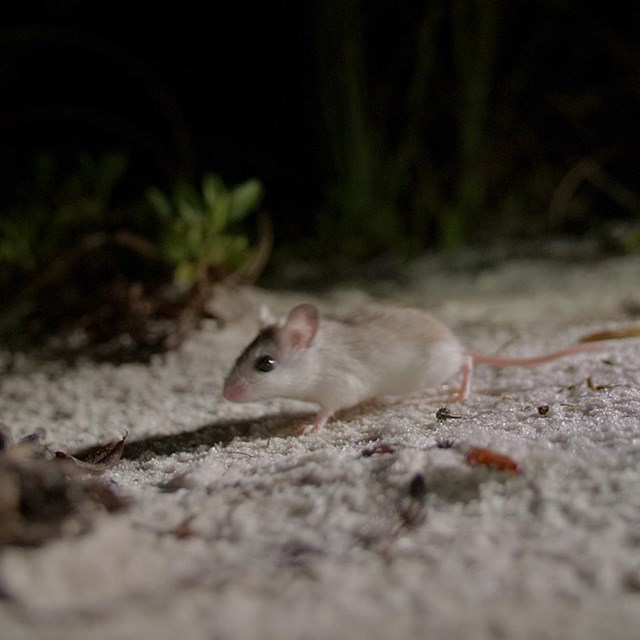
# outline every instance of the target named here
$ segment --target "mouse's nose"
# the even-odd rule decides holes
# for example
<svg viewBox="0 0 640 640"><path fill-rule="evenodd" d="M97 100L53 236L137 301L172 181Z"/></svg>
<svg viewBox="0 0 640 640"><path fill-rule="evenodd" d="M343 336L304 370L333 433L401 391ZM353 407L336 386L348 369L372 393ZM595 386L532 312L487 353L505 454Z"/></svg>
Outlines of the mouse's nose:
<svg viewBox="0 0 640 640"><path fill-rule="evenodd" d="M222 394L224 398L230 401L242 401L244 397L246 391L245 386L241 383L237 381L229 381L225 381Z"/></svg>

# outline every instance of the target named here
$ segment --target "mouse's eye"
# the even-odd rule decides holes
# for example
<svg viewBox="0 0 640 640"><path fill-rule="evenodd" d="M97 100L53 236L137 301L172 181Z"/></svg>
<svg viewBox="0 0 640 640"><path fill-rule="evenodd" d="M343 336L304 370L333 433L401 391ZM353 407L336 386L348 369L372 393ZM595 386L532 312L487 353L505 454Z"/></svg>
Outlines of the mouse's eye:
<svg viewBox="0 0 640 640"><path fill-rule="evenodd" d="M257 370L261 372L267 372L271 371L275 368L276 362L274 358L268 355L264 355L257 358L254 367Z"/></svg>

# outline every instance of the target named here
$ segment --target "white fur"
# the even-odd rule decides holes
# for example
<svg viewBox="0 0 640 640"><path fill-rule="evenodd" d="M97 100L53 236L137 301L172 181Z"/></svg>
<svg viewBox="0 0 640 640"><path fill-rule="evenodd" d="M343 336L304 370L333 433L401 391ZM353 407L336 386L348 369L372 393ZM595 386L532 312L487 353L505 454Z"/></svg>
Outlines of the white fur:
<svg viewBox="0 0 640 640"><path fill-rule="evenodd" d="M445 382L459 370L462 362L462 347L448 328L427 313L412 309L389 307L374 307L356 316L343 320L324 318L317 319L317 310L311 305L302 305L293 309L283 324L274 324L272 316L261 310L261 320L270 319L275 331L275 340L267 336L247 350L226 379L241 384L246 389L242 401L264 400L278 397L315 402L319 405L324 418L336 411L379 396L390 395L403 395L424 389L435 388ZM264 353L274 357L277 364L272 372L260 372L255 369L254 362ZM292 333L308 330L313 337L308 346L293 345L289 340Z"/></svg>

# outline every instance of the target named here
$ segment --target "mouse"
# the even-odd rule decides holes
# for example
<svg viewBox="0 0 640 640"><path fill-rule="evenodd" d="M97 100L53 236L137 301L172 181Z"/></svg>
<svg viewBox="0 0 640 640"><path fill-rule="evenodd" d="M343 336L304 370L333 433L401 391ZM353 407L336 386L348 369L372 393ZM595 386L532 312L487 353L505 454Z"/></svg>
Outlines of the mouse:
<svg viewBox="0 0 640 640"><path fill-rule="evenodd" d="M474 353L465 350L461 342L445 324L427 312L416 308L385 305L373 305L344 318L321 315L317 305L303 302L292 308L286 316L277 318L263 305L259 313L260 331L238 357L224 382L222 397L233 402L250 402L281 398L311 402L320 406L313 423L305 432L316 431L324 426L335 412L384 396L402 396L426 389L439 387L461 372L460 387L449 401L465 401L469 395L474 364L485 364L496 367L537 365L577 353L602 350L598 343L581 344L547 354L526 358L505 358Z"/></svg>

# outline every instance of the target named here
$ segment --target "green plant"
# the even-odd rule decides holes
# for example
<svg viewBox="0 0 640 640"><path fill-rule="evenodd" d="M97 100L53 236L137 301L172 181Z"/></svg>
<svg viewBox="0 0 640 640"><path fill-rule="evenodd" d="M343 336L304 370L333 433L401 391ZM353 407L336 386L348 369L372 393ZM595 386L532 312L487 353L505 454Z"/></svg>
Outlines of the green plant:
<svg viewBox="0 0 640 640"><path fill-rule="evenodd" d="M487 208L489 139L487 127L502 6L494 0L488 2L456 0L452 3L436 0L427 4L413 37L413 43L405 62L411 73L403 79L378 68L367 45L365 19L372 8L361 0L316 0L320 105L327 135L325 141L331 178L327 194L328 209L318 223L320 240L355 260L377 251L403 252L423 249L426 245L455 246L473 239L474 223ZM453 124L446 162L454 171L439 173L434 141L426 133L441 125L437 102L444 94L448 100L446 118ZM440 59L449 57L452 69L443 88Z"/></svg>
<svg viewBox="0 0 640 640"><path fill-rule="evenodd" d="M169 197L157 188L147 189L147 199L158 215L161 224L158 245L161 256L174 267L174 278L176 282L187 285L209 280L211 270L229 272L240 267L250 257L251 251L248 235L233 228L259 207L263 196L263 187L260 181L251 179L233 187L227 187L219 176L213 173L207 173L202 180L201 192L187 183L178 183Z"/></svg>
<svg viewBox="0 0 640 640"><path fill-rule="evenodd" d="M35 272L79 237L108 220L111 209L111 196L114 187L126 169L127 162L123 155L116 153L108 153L96 159L85 153L78 154L70 171L66 172L60 167L60 163L51 153L42 153L35 159L32 176L26 183L19 187L15 201L8 207L5 217L0 218L0 264L7 270Z"/></svg>
<svg viewBox="0 0 640 640"><path fill-rule="evenodd" d="M490 107L491 89L495 69L497 36L501 16L499 3L495 0L454 0L450 3L454 73L456 80L456 117L458 178L453 199L442 207L439 222L441 244L446 247L453 247L469 241L472 236L473 230L486 206L487 185L487 164L488 146L487 119Z"/></svg>
<svg viewBox="0 0 640 640"><path fill-rule="evenodd" d="M325 140L330 177L326 194L328 208L319 220L318 230L321 243L331 248L331 252L358 259L378 250L397 249L406 243L398 213L399 200L409 189L410 169L416 150L416 120L411 119L398 144L391 142L383 120L389 113L376 113L373 97L375 91L368 77L361 0L332 0L325 2L318 0L315 5L318 19L316 36L320 101L326 134ZM433 47L422 38L420 44L424 49L421 53L422 71L430 66ZM413 102L423 86L413 83L408 99Z"/></svg>

